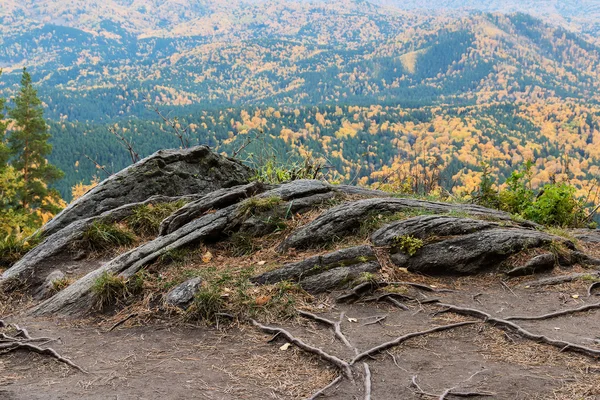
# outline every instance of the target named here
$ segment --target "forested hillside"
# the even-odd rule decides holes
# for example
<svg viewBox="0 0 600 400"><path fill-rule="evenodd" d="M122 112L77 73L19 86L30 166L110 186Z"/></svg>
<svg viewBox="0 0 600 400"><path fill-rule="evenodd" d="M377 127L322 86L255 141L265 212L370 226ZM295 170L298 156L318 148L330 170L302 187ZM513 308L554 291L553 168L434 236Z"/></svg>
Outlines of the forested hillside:
<svg viewBox="0 0 600 400"><path fill-rule="evenodd" d="M392 1L382 5L364 1L318 2L235 2L228 8L218 2L79 2L68 8L53 0L32 5L8 2L1 12L0 66L4 66L0 89L6 97L16 92L21 66L29 67L50 121L54 147L51 159L67 176L56 185L67 199L73 184L106 174L89 159L115 172L131 161L109 129L130 137L141 156L164 147L178 146L178 141L152 109L157 106L163 114L179 118L180 126L190 126L191 143L204 143L231 155L251 137L259 136L238 155L245 157L263 150L256 147L263 142L283 159L307 156L324 157L341 180L369 183L399 174L417 163L441 170L445 187L457 194L470 192L479 182L482 162L489 162L502 179L524 160L535 160L538 184L566 171L584 191L600 166L597 150L600 137L599 76L600 50L594 37L574 33L568 22L584 16L562 6L562 22L551 18L541 20L522 13L505 14L456 11L471 8L468 2L441 2L437 12L424 12L409 1L399 8ZM511 2L502 2L503 8L488 2L488 11L512 11ZM536 8L537 2L525 2L515 9ZM595 8L589 3L586 14L593 15Z"/></svg>

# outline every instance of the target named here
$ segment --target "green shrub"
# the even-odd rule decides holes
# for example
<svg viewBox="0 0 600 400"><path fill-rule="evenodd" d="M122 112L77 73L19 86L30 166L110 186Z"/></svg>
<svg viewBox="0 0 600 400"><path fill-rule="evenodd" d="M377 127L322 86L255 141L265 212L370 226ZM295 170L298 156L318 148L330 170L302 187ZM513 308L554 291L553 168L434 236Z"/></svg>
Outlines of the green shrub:
<svg viewBox="0 0 600 400"><path fill-rule="evenodd" d="M12 235L0 239L0 267L9 267L29 251L39 244L40 240L39 236L22 239Z"/></svg>
<svg viewBox="0 0 600 400"><path fill-rule="evenodd" d="M132 214L127 218L126 222L131 229L141 235L146 236L157 236L161 222L171 214L185 205L185 201L180 200L180 201L168 203L146 204L140 205L134 208Z"/></svg>
<svg viewBox="0 0 600 400"><path fill-rule="evenodd" d="M576 189L572 186L564 184L546 184L538 196L523 212L523 216L528 219L541 224L546 225L565 227L581 225L586 218L584 210L584 206L581 201L577 199L575 195Z"/></svg>
<svg viewBox="0 0 600 400"><path fill-rule="evenodd" d="M394 241L396 246L403 252L410 256L414 256L418 250L422 248L424 244L423 240L414 237L410 235L405 235L394 238Z"/></svg>
<svg viewBox="0 0 600 400"><path fill-rule="evenodd" d="M251 163L256 173L253 179L257 181L274 184L303 179L317 179L321 174L323 166L321 162L315 160L311 157L307 157L299 162L291 162L287 160L284 162L280 161L274 156L270 156L263 162L256 163L256 162Z"/></svg>
<svg viewBox="0 0 600 400"><path fill-rule="evenodd" d="M500 208L510 213L522 215L525 210L531 206L534 200L535 196L531 186L531 170L533 165L531 161L527 161L523 166L520 171L513 171L509 178L506 181L507 188L499 193Z"/></svg>
<svg viewBox="0 0 600 400"><path fill-rule="evenodd" d="M97 251L102 251L121 246L128 246L135 242L136 237L132 233L127 231L115 224L108 224L104 223L99 220L95 220L92 224L84 233L82 241L90 250Z"/></svg>

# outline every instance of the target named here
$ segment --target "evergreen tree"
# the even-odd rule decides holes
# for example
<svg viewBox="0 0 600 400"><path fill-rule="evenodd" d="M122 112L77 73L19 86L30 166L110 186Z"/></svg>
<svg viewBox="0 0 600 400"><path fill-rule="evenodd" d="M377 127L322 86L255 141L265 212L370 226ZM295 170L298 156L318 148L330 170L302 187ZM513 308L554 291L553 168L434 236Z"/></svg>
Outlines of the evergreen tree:
<svg viewBox="0 0 600 400"><path fill-rule="evenodd" d="M48 162L46 158L52 151L52 146L48 141L50 137L46 123L43 117L43 110L42 105L33 86L30 74L24 69L22 75L20 92L14 100L15 106L9 110L8 114L14 124L8 135L8 146L10 153L12 166L20 173L23 184L16 193L21 208L25 210L54 213L59 211L60 196L56 190L49 189L48 185L62 178L63 172Z"/></svg>

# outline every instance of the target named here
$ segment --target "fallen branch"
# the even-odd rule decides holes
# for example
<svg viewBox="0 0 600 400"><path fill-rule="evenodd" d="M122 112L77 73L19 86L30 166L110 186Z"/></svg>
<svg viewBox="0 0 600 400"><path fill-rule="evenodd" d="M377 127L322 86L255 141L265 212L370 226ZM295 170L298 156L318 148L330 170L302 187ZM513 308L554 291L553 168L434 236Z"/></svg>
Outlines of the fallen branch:
<svg viewBox="0 0 600 400"><path fill-rule="evenodd" d="M570 314L586 311L594 309L600 308L600 303L591 304L585 305L575 309L564 310L552 313L545 314L537 316L514 316L506 317L505 320L541 320L548 319Z"/></svg>
<svg viewBox="0 0 600 400"><path fill-rule="evenodd" d="M374 317L372 318L376 318L373 321L367 322L362 325L364 326L372 325L378 323L379 323L387 318L388 315L386 313L386 315ZM371 318L370 316L369 318Z"/></svg>
<svg viewBox="0 0 600 400"><path fill-rule="evenodd" d="M334 380L329 384L311 396L308 400L314 400L321 396L330 388L334 386L338 383L343 379L343 378L342 374Z"/></svg>
<svg viewBox="0 0 600 400"><path fill-rule="evenodd" d="M342 312L338 321L333 321L306 311L298 310L298 313L305 318L309 318L329 326L333 329L335 336L349 348L353 350L356 350L354 346L349 342L341 330L341 323L343 320L345 314Z"/></svg>
<svg viewBox="0 0 600 400"><path fill-rule="evenodd" d="M543 335L537 335L528 331L516 324L506 320L492 317L491 315L483 311L471 308L460 307L448 304L439 303L439 306L447 308L440 312L452 312L457 314L477 317L482 319L487 323L493 323L515 331L524 338L540 343L544 343L561 349L561 352L569 350L583 354L595 358L600 357L600 350L594 349L568 342L560 340L551 339Z"/></svg>
<svg viewBox="0 0 600 400"><path fill-rule="evenodd" d="M291 343L295 345L299 348L305 351L316 355L322 359L332 364L342 371L345 376L349 379L353 379L350 364L338 358L323 351L322 349L311 346L305 343L301 340L295 337L287 331L281 328L274 327L263 325L252 319L251 318L251 323L256 327L268 333L274 334L278 333L286 338Z"/></svg>
<svg viewBox="0 0 600 400"><path fill-rule="evenodd" d="M500 281L501 285L505 288L509 290L514 296L518 298L519 297L504 281Z"/></svg>
<svg viewBox="0 0 600 400"><path fill-rule="evenodd" d="M131 313L133 314L130 314L125 318L117 322L109 328L107 332L111 332L119 326L123 324L127 321L137 316L139 314L135 313Z"/></svg>
<svg viewBox="0 0 600 400"><path fill-rule="evenodd" d="M74 363L68 359L61 356L56 351L51 348L43 348L27 343L16 341L18 342L6 343L0 343L0 350L3 350L2 354L10 352L21 349L29 350L42 355L46 355L50 356L54 358L60 362L64 363L82 372L87 374L87 372L81 367Z"/></svg>
<svg viewBox="0 0 600 400"><path fill-rule="evenodd" d="M379 353L390 348L398 345L405 341L406 341L415 337L421 336L433 333L452 329L464 326L471 325L478 323L477 321L466 321L452 324L435 327L424 331L415 332L404 335L397 338L393 340L379 345L357 355L352 360L349 364L352 365L361 360L365 358Z"/></svg>
<svg viewBox="0 0 600 400"><path fill-rule="evenodd" d="M364 371L365 375L364 379L365 397L364 395L365 400L370 400L371 398L371 374L370 369L367 363L363 362Z"/></svg>

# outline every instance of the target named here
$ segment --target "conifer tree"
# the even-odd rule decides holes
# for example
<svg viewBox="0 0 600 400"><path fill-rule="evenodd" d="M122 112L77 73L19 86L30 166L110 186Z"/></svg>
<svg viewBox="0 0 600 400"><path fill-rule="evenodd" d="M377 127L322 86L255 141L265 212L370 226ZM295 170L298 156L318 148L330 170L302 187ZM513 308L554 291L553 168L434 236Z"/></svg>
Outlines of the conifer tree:
<svg viewBox="0 0 600 400"><path fill-rule="evenodd" d="M25 210L56 213L60 208L56 206L60 199L58 192L48 188L48 185L62 178L63 174L57 167L49 163L46 158L52 150L52 146L48 141L50 137L46 123L43 117L43 111L42 104L33 86L30 74L24 68L22 76L20 92L14 100L15 106L9 110L8 115L12 119L13 125L8 134L8 146L10 153L11 163L15 170L19 172L23 185L18 189L17 196L21 208Z"/></svg>

